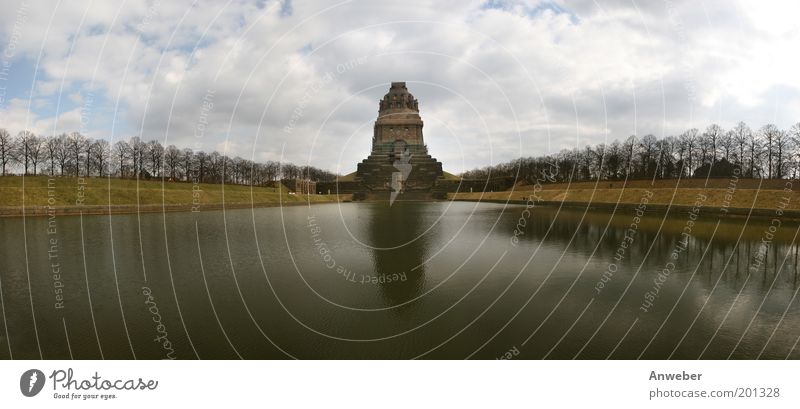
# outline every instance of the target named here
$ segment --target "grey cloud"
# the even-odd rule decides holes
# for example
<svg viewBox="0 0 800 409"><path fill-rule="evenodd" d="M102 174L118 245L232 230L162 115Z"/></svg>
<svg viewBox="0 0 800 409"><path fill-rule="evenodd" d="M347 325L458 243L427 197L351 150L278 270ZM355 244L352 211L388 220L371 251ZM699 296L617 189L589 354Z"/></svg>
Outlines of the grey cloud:
<svg viewBox="0 0 800 409"><path fill-rule="evenodd" d="M267 1L263 6L242 0L224 8L224 3L204 2L189 10L189 2L161 2L152 14L144 2L123 6L115 26L110 23L119 5L78 4L60 11L47 39L42 38L50 12L45 6L31 6L29 23L19 50L21 56L36 56L45 44L40 76L43 92L34 98L53 98L51 83L63 80L79 88L92 80L111 106L120 98L121 129L193 148L216 149L228 138L230 153L260 159L308 160L312 142L314 165L348 171L367 153L378 102L391 81L408 81L411 92L419 98L431 153L445 162L445 169L481 166L522 156L543 154L566 147L624 137L632 133L676 134L688 126L704 127L708 123L732 124L741 119L754 123L777 122L781 127L798 121L792 117L800 92L789 70L777 70L771 77L756 77L758 60L775 41L793 42L798 33L778 35L764 28L747 8L732 7L725 1L705 2L702 10L692 1L650 2L610 1L569 1L553 3L568 13L529 13L543 3L534 1L521 8L482 9L483 2L361 1L334 6L322 1L284 2ZM202 140L194 137L201 104L206 91L213 90L214 108ZM7 127L22 127L24 104L14 104ZM307 89L329 74L334 77L302 104ZM777 68L798 63L791 55L778 55ZM145 21L145 41L137 43L137 33L130 28ZM300 104L302 113L288 134L285 129ZM72 38L77 39L68 68L64 63ZM85 28L76 29L86 10ZM52 123L47 115L34 123ZM108 134L98 127L93 135ZM106 117L95 123L108 125ZM112 30L107 39L103 28Z"/></svg>

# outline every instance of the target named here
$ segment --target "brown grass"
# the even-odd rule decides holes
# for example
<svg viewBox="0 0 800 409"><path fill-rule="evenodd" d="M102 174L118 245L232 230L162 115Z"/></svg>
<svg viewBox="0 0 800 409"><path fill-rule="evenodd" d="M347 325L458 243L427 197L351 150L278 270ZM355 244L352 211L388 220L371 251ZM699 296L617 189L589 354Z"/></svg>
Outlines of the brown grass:
<svg viewBox="0 0 800 409"><path fill-rule="evenodd" d="M710 179L707 187L703 187L704 179L687 179L679 183L675 180L659 180L651 186L650 181L629 181L626 185L621 182L600 182L595 188L595 182L581 182L570 185L561 183L543 185L537 196L545 201L560 201L590 203L639 203L646 190L650 190L654 193L649 203L661 204L690 205L694 203L699 193L704 193L709 197L703 206L720 208L726 200L729 188L730 179ZM791 200L786 209L800 210L800 192L784 192L783 187L792 181L782 180L765 180L758 189L758 180L740 179L737 183L728 207L735 208L747 208L774 209L782 198L788 195ZM535 194L533 186L519 185L512 191L483 193L482 200L525 200ZM458 193L449 197L465 200L476 200L481 198L481 193Z"/></svg>
<svg viewBox="0 0 800 409"><path fill-rule="evenodd" d="M198 184L179 182L162 182L158 180L143 180L139 181L126 179L52 177L42 176L31 177L7 176L0 178L0 207L23 207L51 206L100 205L137 205L154 205L167 204L171 205L192 204L194 198L202 205L215 205L224 203L229 204L257 203L261 204L311 201L316 202L333 202L337 200L337 195L299 195L291 194L284 188L254 187L238 185ZM83 202L79 201L83 193Z"/></svg>

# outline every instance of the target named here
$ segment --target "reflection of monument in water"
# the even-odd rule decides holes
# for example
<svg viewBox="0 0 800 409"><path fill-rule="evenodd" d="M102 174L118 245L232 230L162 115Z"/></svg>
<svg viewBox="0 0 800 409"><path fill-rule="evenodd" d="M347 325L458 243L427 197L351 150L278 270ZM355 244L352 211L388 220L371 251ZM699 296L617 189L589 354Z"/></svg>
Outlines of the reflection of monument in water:
<svg viewBox="0 0 800 409"><path fill-rule="evenodd" d="M418 102L408 90L404 82L393 82L389 91L379 103L379 114L374 126L371 155L358 165L355 179L361 190L357 195L364 199L385 200L424 200L434 198L437 194L436 187L439 180L443 177L442 164L428 154L427 147L424 142L422 133L423 123L419 114Z"/></svg>
<svg viewBox="0 0 800 409"><path fill-rule="evenodd" d="M432 235L436 235L436 228L427 231L429 226L424 225L426 206L414 203L405 203L399 202L390 207L376 203L370 204L364 210L368 223L369 244L375 248L371 252L375 276L389 278L398 274L400 278L380 283L384 296L393 303L404 302L418 295L424 286L425 262L429 252L428 248Z"/></svg>

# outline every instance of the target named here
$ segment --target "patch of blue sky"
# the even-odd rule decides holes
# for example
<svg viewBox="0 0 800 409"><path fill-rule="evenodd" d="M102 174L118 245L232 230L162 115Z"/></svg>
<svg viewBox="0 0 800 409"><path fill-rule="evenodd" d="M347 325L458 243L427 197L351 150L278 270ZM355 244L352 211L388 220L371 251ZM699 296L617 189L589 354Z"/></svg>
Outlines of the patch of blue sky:
<svg viewBox="0 0 800 409"><path fill-rule="evenodd" d="M17 58L5 61L0 66L0 87L4 92L4 99L6 102L12 99L26 99L30 98L35 68L35 61L25 58Z"/></svg>
<svg viewBox="0 0 800 409"><path fill-rule="evenodd" d="M516 0L488 0L481 5L481 9L493 9L510 11L513 10L522 10L524 14L530 17L536 17L546 12L551 12L558 15L565 15L569 16L570 20L573 24L577 24L579 22L579 18L571 11L554 2L548 1L540 2L532 6Z"/></svg>
<svg viewBox="0 0 800 409"><path fill-rule="evenodd" d="M312 53L313 51L313 47L311 43L308 43L306 44L298 50L299 53L303 55L308 55Z"/></svg>
<svg viewBox="0 0 800 409"><path fill-rule="evenodd" d="M281 5L280 9L279 14L282 17L288 17L292 15L293 11L292 0L281 0Z"/></svg>

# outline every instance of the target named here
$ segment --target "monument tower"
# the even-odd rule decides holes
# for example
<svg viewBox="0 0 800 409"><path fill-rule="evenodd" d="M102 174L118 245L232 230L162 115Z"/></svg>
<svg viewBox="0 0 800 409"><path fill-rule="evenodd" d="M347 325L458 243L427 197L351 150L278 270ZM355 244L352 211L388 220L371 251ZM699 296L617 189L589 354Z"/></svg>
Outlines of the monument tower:
<svg viewBox="0 0 800 409"><path fill-rule="evenodd" d="M442 164L429 155L423 137L423 122L419 114L418 100L408 91L405 82L392 82L389 91L379 103L378 117L374 125L371 154L357 166L356 179L364 189L361 195L368 199L411 200L429 199L433 197L437 182L443 175Z"/></svg>

